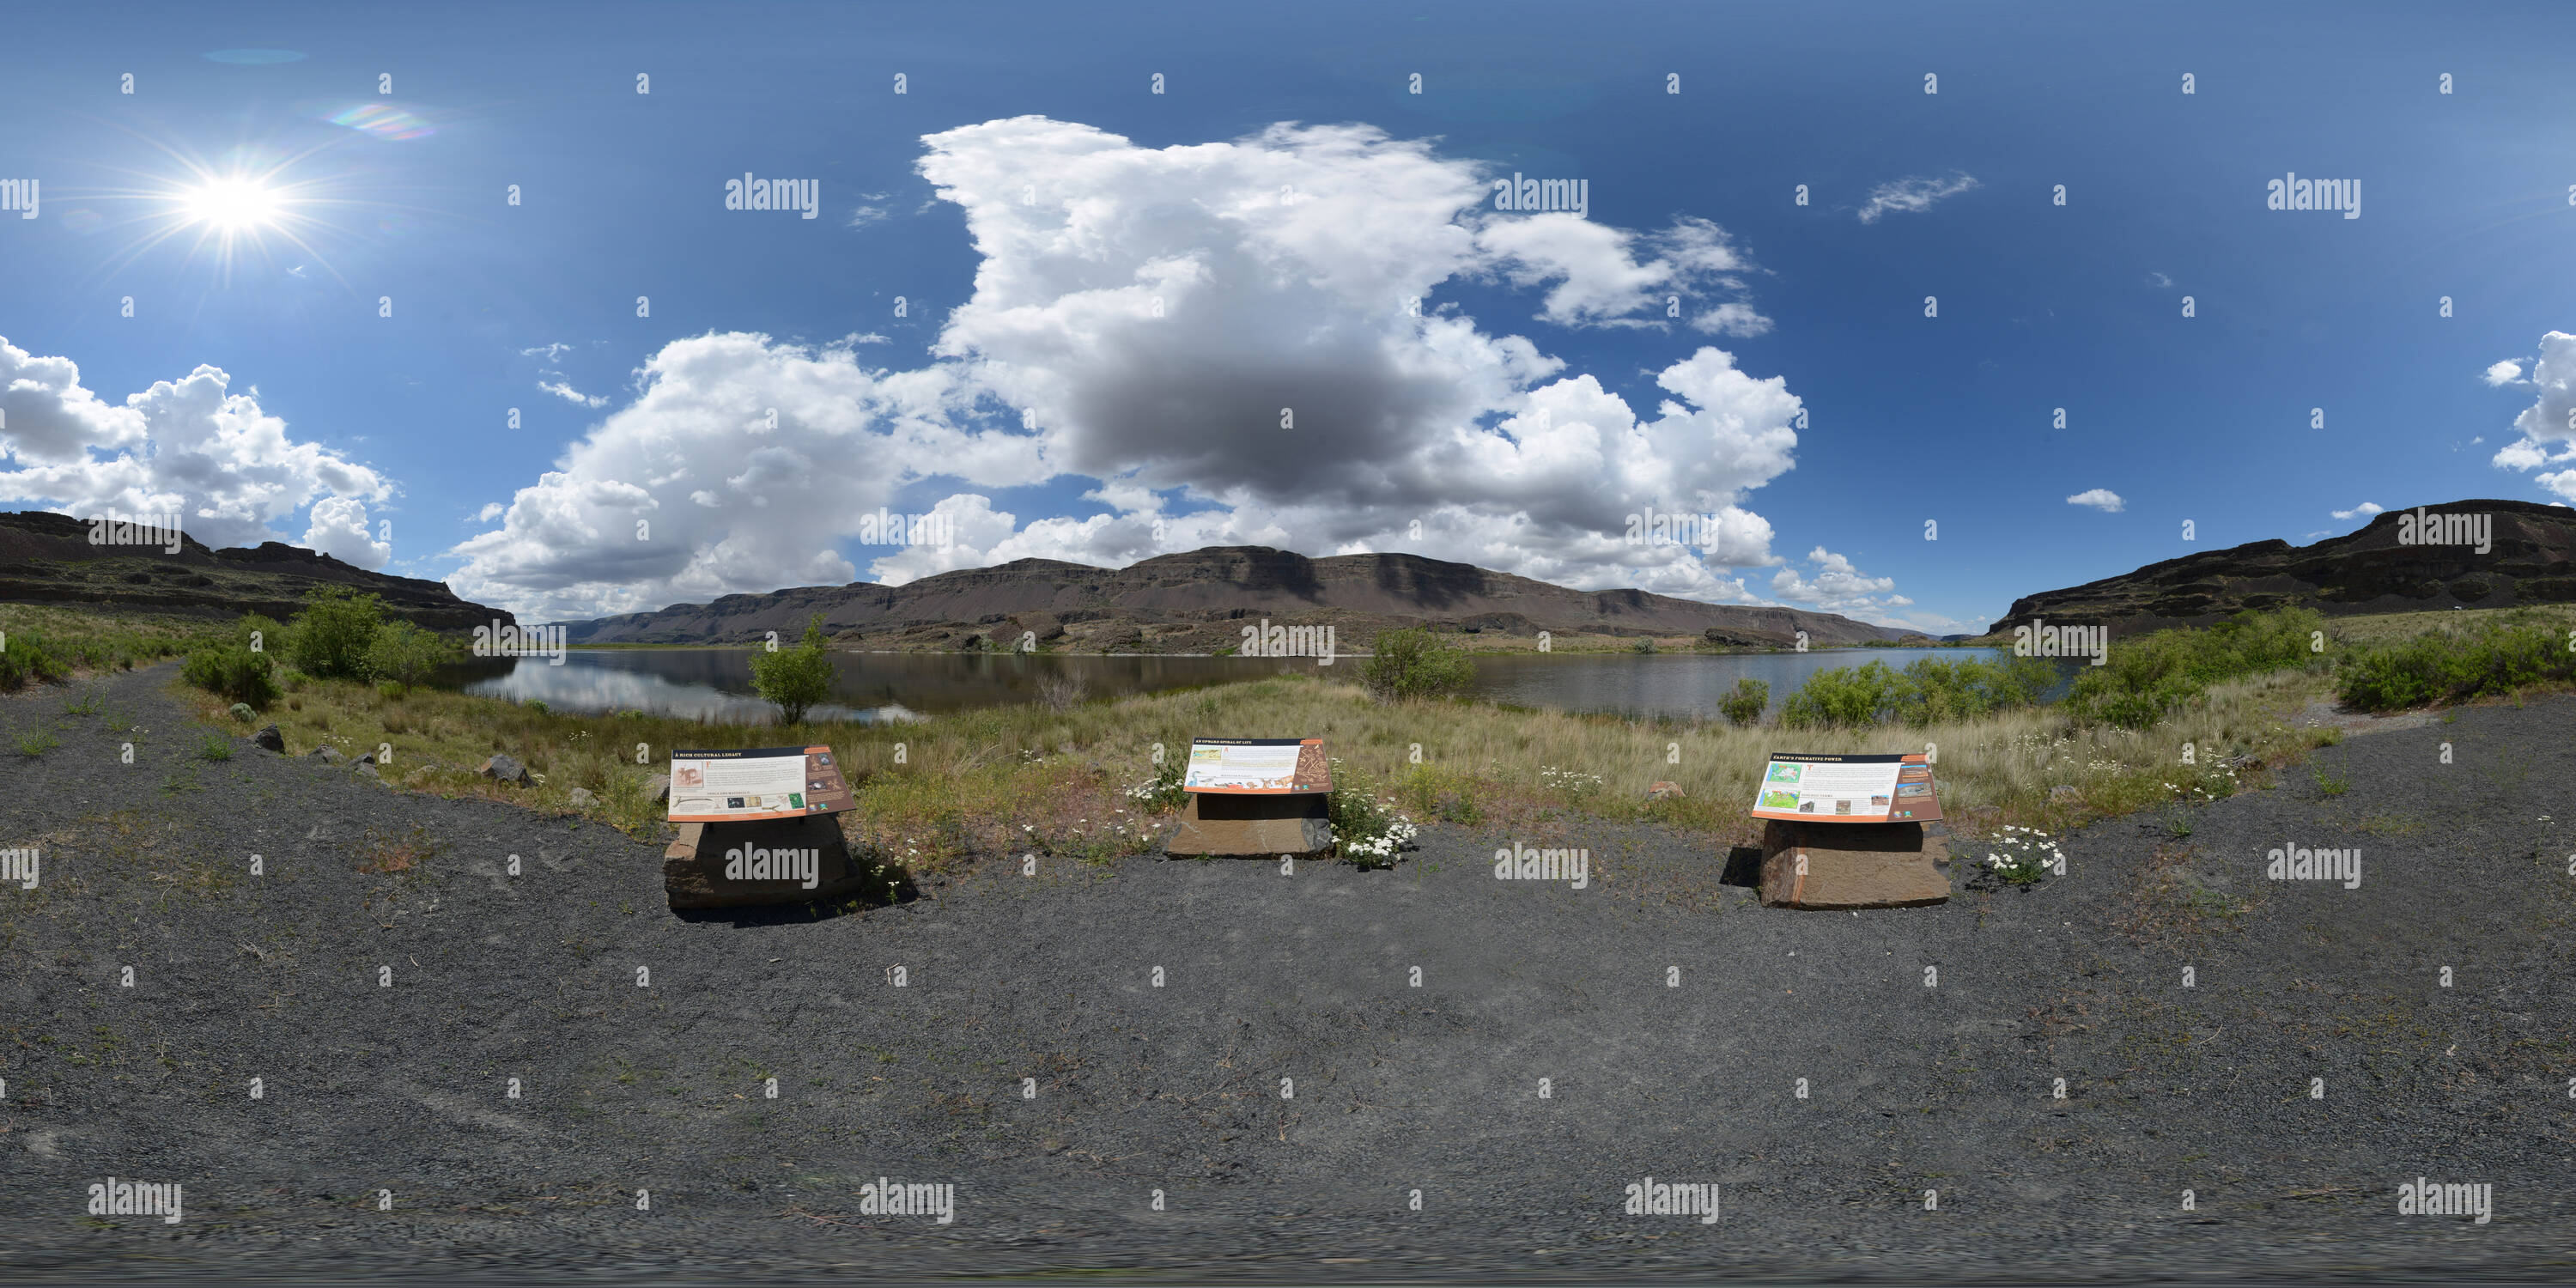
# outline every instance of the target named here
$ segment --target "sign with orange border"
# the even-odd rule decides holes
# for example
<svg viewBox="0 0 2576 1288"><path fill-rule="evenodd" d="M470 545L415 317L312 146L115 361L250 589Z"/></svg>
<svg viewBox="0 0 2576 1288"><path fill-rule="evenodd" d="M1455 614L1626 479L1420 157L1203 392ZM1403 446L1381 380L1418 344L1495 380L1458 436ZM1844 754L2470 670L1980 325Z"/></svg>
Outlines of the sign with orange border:
<svg viewBox="0 0 2576 1288"><path fill-rule="evenodd" d="M1923 754L1828 754L1774 753L1766 766L1751 817L1811 823L1874 823L1938 821L1942 818L1929 761Z"/></svg>
<svg viewBox="0 0 2576 1288"><path fill-rule="evenodd" d="M1192 741L1182 787L1187 792L1221 794L1282 794L1327 793L1331 790L1330 767L1320 739L1230 739L1200 738Z"/></svg>
<svg viewBox="0 0 2576 1288"><path fill-rule="evenodd" d="M855 802L829 746L672 751L670 758L670 782L667 818L673 822L721 822L784 819L849 810Z"/></svg>

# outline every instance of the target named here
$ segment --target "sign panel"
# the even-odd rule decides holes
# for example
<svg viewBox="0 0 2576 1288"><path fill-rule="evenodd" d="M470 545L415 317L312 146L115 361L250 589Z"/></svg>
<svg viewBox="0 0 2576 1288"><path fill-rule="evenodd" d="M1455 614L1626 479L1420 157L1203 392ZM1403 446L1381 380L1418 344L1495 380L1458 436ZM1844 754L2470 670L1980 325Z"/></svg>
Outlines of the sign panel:
<svg viewBox="0 0 2576 1288"><path fill-rule="evenodd" d="M1184 791L1232 794L1326 793L1331 790L1329 765L1320 739L1200 739L1192 742L1183 785Z"/></svg>
<svg viewBox="0 0 2576 1288"><path fill-rule="evenodd" d="M1767 764L1752 812L1752 817L1810 822L1886 823L1939 821L1941 817L1930 766L1922 754L1820 754L1774 753Z"/></svg>
<svg viewBox="0 0 2576 1288"><path fill-rule="evenodd" d="M854 802L830 748L823 746L671 752L668 819L673 822L720 822L791 818L849 810Z"/></svg>

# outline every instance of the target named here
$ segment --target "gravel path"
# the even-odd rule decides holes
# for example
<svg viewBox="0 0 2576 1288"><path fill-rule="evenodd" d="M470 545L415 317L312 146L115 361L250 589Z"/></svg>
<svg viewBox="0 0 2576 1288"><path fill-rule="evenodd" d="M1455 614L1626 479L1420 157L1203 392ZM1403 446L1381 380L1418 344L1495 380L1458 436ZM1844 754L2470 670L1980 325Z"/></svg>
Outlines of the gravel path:
<svg viewBox="0 0 2576 1288"><path fill-rule="evenodd" d="M2070 872L2032 891L1965 891L1944 907L1858 914L1769 911L1718 879L1724 857L1673 833L1568 820L1551 836L1433 829L1395 871L1238 861L994 862L897 907L817 920L803 911L677 916L662 904L656 845L498 804L417 797L231 736L231 759L207 762L163 667L0 700L0 847L40 847L39 886L0 892L0 1270L54 1275L523 1273L558 1277L1111 1273L1173 1279L1636 1278L1716 1272L1777 1278L2092 1279L2233 1275L2564 1278L2576 1262L2575 840L2576 700L2555 697L2352 738L2226 803L2105 823L2064 839ZM184 1184L185 1220L84 1215L89 1185L109 1177ZM1518 843L1588 850L1588 888L1494 879L1491 852ZM2398 1215L2397 1186L2416 1178L2493 1185L2493 1221ZM1722 1219L1624 1214L1623 1187L1647 1178L1721 1185ZM2265 851L2287 845L2362 851L2361 883L2265 880ZM875 1179L954 1185L954 1220L863 1214L860 1186ZM41 729L61 745L31 760L16 745Z"/></svg>

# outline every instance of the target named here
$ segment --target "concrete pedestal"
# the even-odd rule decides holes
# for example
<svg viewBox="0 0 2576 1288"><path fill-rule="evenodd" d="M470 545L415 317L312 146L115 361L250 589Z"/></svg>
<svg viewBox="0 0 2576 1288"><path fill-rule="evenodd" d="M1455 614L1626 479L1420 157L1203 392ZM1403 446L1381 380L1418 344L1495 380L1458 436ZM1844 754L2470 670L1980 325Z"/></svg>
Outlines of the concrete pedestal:
<svg viewBox="0 0 2576 1288"><path fill-rule="evenodd" d="M1329 857L1334 849L1327 796L1322 793L1263 794L1191 793L1167 852L1177 856L1300 857Z"/></svg>
<svg viewBox="0 0 2576 1288"><path fill-rule="evenodd" d="M1949 876L1935 861L1947 862L1946 845L1940 838L1926 836L1921 823L1798 823L1767 819L1762 848L1761 901L1767 906L1814 910L1838 910L1919 906L1945 902L1950 894Z"/></svg>

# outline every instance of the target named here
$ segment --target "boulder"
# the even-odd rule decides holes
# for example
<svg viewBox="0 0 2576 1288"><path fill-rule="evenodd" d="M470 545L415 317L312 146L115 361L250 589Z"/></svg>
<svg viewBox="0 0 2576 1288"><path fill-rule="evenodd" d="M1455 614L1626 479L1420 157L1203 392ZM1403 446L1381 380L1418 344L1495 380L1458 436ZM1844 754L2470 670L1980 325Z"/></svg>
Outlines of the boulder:
<svg viewBox="0 0 2576 1288"><path fill-rule="evenodd" d="M355 763L355 772L360 775L372 778L380 777L372 758L363 758Z"/></svg>
<svg viewBox="0 0 2576 1288"><path fill-rule="evenodd" d="M576 787L571 790L568 800L569 805L574 808L588 808L597 804L597 797L585 788Z"/></svg>
<svg viewBox="0 0 2576 1288"><path fill-rule="evenodd" d="M670 780L668 774L655 774L650 777L647 784L648 799L657 804L667 804Z"/></svg>
<svg viewBox="0 0 2576 1288"><path fill-rule="evenodd" d="M524 786L529 782L528 772L522 763L505 754L496 753L487 759L479 771L484 776L501 782Z"/></svg>
<svg viewBox="0 0 2576 1288"><path fill-rule="evenodd" d="M324 764L336 766L343 763L346 759L342 754L335 749L325 746L308 753L308 757L319 757Z"/></svg>
<svg viewBox="0 0 2576 1288"><path fill-rule="evenodd" d="M251 740L255 746L275 753L284 754L285 748L282 732L276 724L272 723L265 726L252 736Z"/></svg>
<svg viewBox="0 0 2576 1288"><path fill-rule="evenodd" d="M1947 857L1944 840L1926 835L1921 823L1798 823L1767 819L1763 842L1761 901L1767 906L1811 910L1834 910L1920 906L1947 902L1951 882L1936 864Z"/></svg>
<svg viewBox="0 0 2576 1288"><path fill-rule="evenodd" d="M1299 857L1330 857L1335 847L1325 793L1273 795L1192 792L1166 851L1180 856Z"/></svg>

